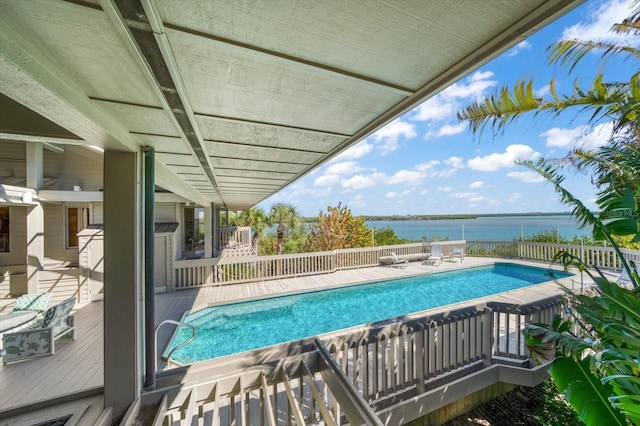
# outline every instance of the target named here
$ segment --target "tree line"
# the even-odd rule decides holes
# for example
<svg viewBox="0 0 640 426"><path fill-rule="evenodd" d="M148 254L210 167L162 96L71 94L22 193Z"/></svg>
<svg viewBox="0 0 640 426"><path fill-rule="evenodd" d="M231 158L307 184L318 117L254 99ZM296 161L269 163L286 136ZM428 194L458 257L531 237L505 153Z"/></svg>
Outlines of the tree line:
<svg viewBox="0 0 640 426"><path fill-rule="evenodd" d="M258 254L264 255L323 251L409 243L409 240L399 238L391 227L373 228L366 225L364 216L354 216L350 208L340 203L336 206L327 206L326 212L321 210L317 217L307 221L303 221L296 207L287 203L275 203L266 213L263 209L255 207L238 213L230 212L221 214L220 222L232 226L247 226L252 228L253 238L257 240Z"/></svg>

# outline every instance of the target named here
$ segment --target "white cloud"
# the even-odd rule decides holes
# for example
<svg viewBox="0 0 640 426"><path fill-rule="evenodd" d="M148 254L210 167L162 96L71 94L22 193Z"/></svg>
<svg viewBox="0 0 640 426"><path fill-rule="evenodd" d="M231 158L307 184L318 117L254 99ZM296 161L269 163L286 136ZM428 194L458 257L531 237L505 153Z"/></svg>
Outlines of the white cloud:
<svg viewBox="0 0 640 426"><path fill-rule="evenodd" d="M286 202L290 203L294 200L301 200L296 203L304 203L304 200L315 199L330 195L332 191L331 187L319 189L310 187L303 183L295 183L283 191L280 191L272 196L270 199L273 203L280 202Z"/></svg>
<svg viewBox="0 0 640 426"><path fill-rule="evenodd" d="M423 172L427 172L433 170L439 163L440 165L440 161L436 160L432 160L430 161L425 163L421 163L415 166L414 169Z"/></svg>
<svg viewBox="0 0 640 426"><path fill-rule="evenodd" d="M546 138L546 145L550 147L559 147L568 149L579 148L590 150L604 145L608 142L613 130L613 123L609 122L598 125L591 132L589 126L585 125L571 129L561 128L551 128L540 135Z"/></svg>
<svg viewBox="0 0 640 426"><path fill-rule="evenodd" d="M462 199L464 199L471 203L476 203L481 202L487 200L484 196L479 193L475 192L459 192L457 193L452 193L451 196L455 198Z"/></svg>
<svg viewBox="0 0 640 426"><path fill-rule="evenodd" d="M495 75L490 71L483 72L476 72L469 78L470 82L469 84L461 83L455 83L443 91L442 94L445 98L473 99L478 99L483 98L486 90L497 85L497 81L491 78Z"/></svg>
<svg viewBox="0 0 640 426"><path fill-rule="evenodd" d="M437 130L428 132L424 135L426 140L436 137L451 136L459 134L463 132L467 129L468 124L466 122L462 122L454 125L448 124L444 125Z"/></svg>
<svg viewBox="0 0 640 426"><path fill-rule="evenodd" d="M400 197L400 194L399 194L395 192L389 192L385 194L386 199L387 198L395 198Z"/></svg>
<svg viewBox="0 0 640 426"><path fill-rule="evenodd" d="M406 139L410 139L416 136L414 125L400 120L401 119L396 119L372 135L373 138L376 142L376 146L381 153L384 154L394 151L398 149L400 137Z"/></svg>
<svg viewBox="0 0 640 426"><path fill-rule="evenodd" d="M517 192L515 192L509 195L508 199L509 202L514 202L519 200L522 198L522 194Z"/></svg>
<svg viewBox="0 0 640 426"><path fill-rule="evenodd" d="M589 127L590 126L580 126L572 129L552 128L542 133L541 136L546 137L546 146L553 147L570 148L581 138Z"/></svg>
<svg viewBox="0 0 640 426"><path fill-rule="evenodd" d="M580 146L584 149L591 150L602 146L608 143L609 140L613 131L613 122L609 122L598 125L594 128L592 132L586 134L581 142Z"/></svg>
<svg viewBox="0 0 640 426"><path fill-rule="evenodd" d="M423 121L434 120L438 121L443 119L452 117L457 110L457 104L453 102L446 100L440 95L436 95L423 103L414 110L413 120L418 121Z"/></svg>
<svg viewBox="0 0 640 426"><path fill-rule="evenodd" d="M484 182L482 181L473 181L469 186L470 188L475 189L481 188L484 184Z"/></svg>
<svg viewBox="0 0 640 426"><path fill-rule="evenodd" d="M455 193L452 193L451 196L455 198L464 199L466 199L476 197L480 195L479 193L475 192L459 192Z"/></svg>
<svg viewBox="0 0 640 426"><path fill-rule="evenodd" d="M539 174L533 171L526 171L524 172L514 171L508 173L507 176L515 179L525 183L534 183L543 182L544 178Z"/></svg>
<svg viewBox="0 0 640 426"><path fill-rule="evenodd" d="M464 168L464 159L460 157L454 156L453 156L443 161L445 164L454 168L460 169Z"/></svg>
<svg viewBox="0 0 640 426"><path fill-rule="evenodd" d="M426 190L422 190L420 193L420 195L426 195L429 191L425 189Z"/></svg>
<svg viewBox="0 0 640 426"><path fill-rule="evenodd" d="M453 84L435 96L429 99L413 110L410 119L414 121L449 121L455 118L455 113L461 108L462 104L467 104L470 100L481 99L485 96L485 92L488 88L496 86L498 82L492 79L494 74L488 70L483 72L476 72L462 82ZM451 132L459 129L457 125L452 125L443 130L445 132ZM458 133L465 129L465 124ZM457 133L442 133L444 135Z"/></svg>
<svg viewBox="0 0 640 426"><path fill-rule="evenodd" d="M585 22L579 23L565 29L562 35L561 39L597 40L618 42L624 38L610 31L613 24L620 22L630 14L631 10L632 2L624 0L614 0L606 2L596 2L597 8L592 8L590 16Z"/></svg>
<svg viewBox="0 0 640 426"><path fill-rule="evenodd" d="M345 151L338 155L334 160L337 161L348 160L360 158L369 153L373 151L374 146L365 140L349 148Z"/></svg>
<svg viewBox="0 0 640 426"><path fill-rule="evenodd" d="M419 171L411 171L402 169L398 171L392 176L389 178L387 183L392 184L401 184L418 185L425 179L425 174Z"/></svg>
<svg viewBox="0 0 640 426"><path fill-rule="evenodd" d="M407 195L411 194L412 191L410 190L404 190L402 193L402 195Z"/></svg>
<svg viewBox="0 0 640 426"><path fill-rule="evenodd" d="M341 162L335 163L331 165L326 169L325 174L330 175L334 174L337 175L341 175L355 173L364 169L359 166L357 162L351 161Z"/></svg>
<svg viewBox="0 0 640 426"><path fill-rule="evenodd" d="M539 157L540 154L527 145L518 144L514 144L507 147L504 153L495 153L482 157L478 157L468 160L467 165L470 169L489 172L504 168L513 167L516 160L533 160Z"/></svg>
<svg viewBox="0 0 640 426"><path fill-rule="evenodd" d="M437 190L440 191L445 192L449 192L453 189L450 187L438 187Z"/></svg>
<svg viewBox="0 0 640 426"><path fill-rule="evenodd" d="M362 194L356 194L351 200L348 205L353 207L354 206L363 207L367 206L366 199L364 195Z"/></svg>
<svg viewBox="0 0 640 426"><path fill-rule="evenodd" d="M540 97L542 97L550 93L550 85L548 84L539 88L534 91L535 96Z"/></svg>
<svg viewBox="0 0 640 426"><path fill-rule="evenodd" d="M331 186L339 184L341 179L339 175L335 174L326 174L324 175L319 177L315 179L314 184L316 186Z"/></svg>
<svg viewBox="0 0 640 426"><path fill-rule="evenodd" d="M382 181L386 180L387 176L382 173L375 173L368 175L357 175L350 178L342 181L342 187L346 189L362 189L371 187Z"/></svg>
<svg viewBox="0 0 640 426"><path fill-rule="evenodd" d="M521 52L525 50L531 50L531 44L525 40L523 40L523 41L519 43L509 51L508 56L515 56L519 54Z"/></svg>

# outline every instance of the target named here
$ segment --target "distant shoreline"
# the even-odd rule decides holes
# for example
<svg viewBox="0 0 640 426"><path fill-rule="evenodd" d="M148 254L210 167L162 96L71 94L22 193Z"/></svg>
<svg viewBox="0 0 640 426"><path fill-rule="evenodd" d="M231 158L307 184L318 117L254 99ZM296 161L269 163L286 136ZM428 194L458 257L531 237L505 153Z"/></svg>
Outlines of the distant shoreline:
<svg viewBox="0 0 640 426"><path fill-rule="evenodd" d="M571 212L544 212L531 212L527 213L503 213L481 214L459 214L437 215L402 215L374 216L362 215L365 221L404 221L427 220L475 219L485 217L519 217L542 216L570 216ZM301 219L304 222L313 222L317 219L314 217L306 217Z"/></svg>

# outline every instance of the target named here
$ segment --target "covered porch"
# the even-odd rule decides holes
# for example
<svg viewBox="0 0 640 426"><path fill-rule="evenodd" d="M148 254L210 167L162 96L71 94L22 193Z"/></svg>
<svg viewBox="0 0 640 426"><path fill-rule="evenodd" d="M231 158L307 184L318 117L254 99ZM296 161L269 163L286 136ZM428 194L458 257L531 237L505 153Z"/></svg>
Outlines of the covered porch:
<svg viewBox="0 0 640 426"><path fill-rule="evenodd" d="M103 344L103 301L77 306L76 313L77 329L76 340L59 345L54 356L46 357L0 366L0 392L5 395L0 403L0 418L45 419L50 417L50 406L59 406L62 411L89 419L107 418L109 414L101 399L104 391ZM264 282L212 286L183 290L174 293L156 295L156 325L167 319L180 320L184 311L206 306L212 303L221 303L305 291L310 291L428 273L436 273L470 267L492 264L496 259L472 257L463 262L445 262L440 266L428 266L412 262L405 268L378 267L338 271L331 274L282 279ZM426 312L425 314L451 313L459 309L466 309L487 302L508 304L514 306L543 301L561 292L556 283L547 283L509 292ZM203 370L211 369L211 378L218 377L226 368L216 367L217 361L200 363L196 368L176 369L174 365L158 374L158 388L167 388L161 392L169 392L175 384L176 374L180 376L181 387L189 388L195 384L192 380L203 375ZM158 336L159 352L166 346L174 328L168 326L160 329ZM266 360L255 358L255 363L246 364L235 373L240 377L245 369L250 370L264 364ZM530 374L531 383L545 375L535 372ZM509 334L509 324L503 324L502 337ZM222 365L233 365L233 357L227 357ZM333 337L321 337L330 347ZM277 349L271 351L270 356L277 358ZM298 349L294 349L291 355L302 350L303 345ZM531 265L546 266L538 263L523 262ZM158 358L158 365L165 367L162 360ZM34 413L39 406L40 418Z"/></svg>

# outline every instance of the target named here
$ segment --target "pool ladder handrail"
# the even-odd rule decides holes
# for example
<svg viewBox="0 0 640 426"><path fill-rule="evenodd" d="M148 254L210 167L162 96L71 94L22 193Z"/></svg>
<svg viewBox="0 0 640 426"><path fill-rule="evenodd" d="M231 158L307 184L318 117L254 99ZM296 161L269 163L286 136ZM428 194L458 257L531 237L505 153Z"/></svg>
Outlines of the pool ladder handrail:
<svg viewBox="0 0 640 426"><path fill-rule="evenodd" d="M171 349L167 356L162 358L167 360L167 364L171 362L170 358L173 353L177 350L187 345L193 341L196 335L196 329L193 325L189 324L179 321L171 319L166 319L157 325L154 330L154 348L153 367L154 375L157 370L157 350L158 332L161 327L166 324L171 324L175 325L179 327L186 327L191 328L192 332L191 337L184 342ZM151 389L155 388L155 376L148 388Z"/></svg>

